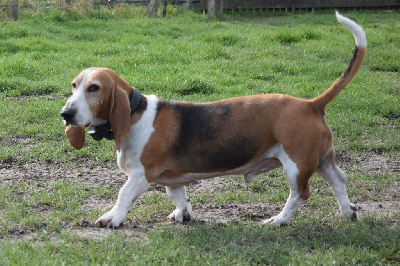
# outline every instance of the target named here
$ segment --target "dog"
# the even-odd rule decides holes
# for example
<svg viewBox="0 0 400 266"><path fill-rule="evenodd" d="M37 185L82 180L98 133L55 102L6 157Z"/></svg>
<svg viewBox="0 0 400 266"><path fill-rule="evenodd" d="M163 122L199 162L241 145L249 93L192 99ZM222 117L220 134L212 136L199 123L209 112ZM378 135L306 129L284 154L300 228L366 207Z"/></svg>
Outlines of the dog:
<svg viewBox="0 0 400 266"><path fill-rule="evenodd" d="M351 31L355 39L356 47L348 67L336 81L322 94L310 100L302 99L280 94L269 94L239 97L204 103L192 103L180 101L167 101L158 99L155 95L144 95L124 81L111 69L94 67L83 70L72 82L72 94L61 111L61 115L66 126L65 133L71 145L76 149L81 149L85 141L85 127L89 127L88 132L95 140L105 138L114 140L113 156L117 152L118 167L129 177L120 191L115 206L96 221L100 226L118 227L122 225L135 200L150 187L152 183L164 185L168 196L177 208L167 217L179 223L192 218L192 207L186 194L185 185L196 180L228 175L244 175L245 182L250 182L258 175L282 166L287 177L290 193L284 208L278 215L263 221L263 224L271 224L279 226L289 224L292 216L309 197L309 180L315 171L328 182L336 198L342 214L347 217L356 219L356 207L349 200L346 190L346 178L344 173L335 163L335 155L332 145L332 132L324 118L324 109L354 77L358 71L365 55L367 45L366 36L362 28L353 21L341 15L336 11L337 20Z"/></svg>

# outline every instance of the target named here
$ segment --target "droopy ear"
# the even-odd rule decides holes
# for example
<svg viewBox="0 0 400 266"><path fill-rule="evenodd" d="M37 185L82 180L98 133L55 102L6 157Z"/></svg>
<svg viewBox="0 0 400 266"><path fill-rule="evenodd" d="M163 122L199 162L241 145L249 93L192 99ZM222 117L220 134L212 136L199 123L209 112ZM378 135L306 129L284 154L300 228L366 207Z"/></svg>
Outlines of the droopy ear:
<svg viewBox="0 0 400 266"><path fill-rule="evenodd" d="M78 150L82 148L85 142L85 132L84 127L77 127L70 125L66 127L65 132L67 138L72 146L73 147Z"/></svg>
<svg viewBox="0 0 400 266"><path fill-rule="evenodd" d="M126 91L118 87L115 87L112 96L111 109L109 118L114 137L115 143L113 151L113 156L116 151L120 149L121 144L125 139L129 137L131 124L130 121L130 107L129 98Z"/></svg>

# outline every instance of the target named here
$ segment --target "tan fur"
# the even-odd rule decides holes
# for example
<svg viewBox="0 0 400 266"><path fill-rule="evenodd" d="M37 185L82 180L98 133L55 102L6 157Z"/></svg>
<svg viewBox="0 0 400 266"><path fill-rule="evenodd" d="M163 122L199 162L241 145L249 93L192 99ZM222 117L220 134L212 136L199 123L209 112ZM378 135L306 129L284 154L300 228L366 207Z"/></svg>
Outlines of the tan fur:
<svg viewBox="0 0 400 266"><path fill-rule="evenodd" d="M132 87L118 76L113 70L103 68L98 70L95 77L98 76L102 85L101 88L102 94L104 95L103 99L105 108L102 113L107 115L108 117L97 116L110 121L111 127L114 135L115 143L113 151L113 155L120 148L122 141L129 137L130 125L127 121L130 121L130 106L128 96L132 89Z"/></svg>
<svg viewBox="0 0 400 266"><path fill-rule="evenodd" d="M148 143L145 148L141 160L145 167L146 174L146 178L149 182L153 182L165 169L169 169L174 168L174 170L169 170L175 172L178 170L173 166L170 156L171 150L171 146L174 141L175 140L178 128L177 122L172 111L170 110L164 112L160 112L157 116L153 126L155 130L150 138Z"/></svg>
<svg viewBox="0 0 400 266"><path fill-rule="evenodd" d="M323 110L329 102L331 102L341 91L354 77L360 68L365 56L366 52L366 48L355 48L357 49L354 54L352 60L350 64L352 68L349 68L321 95L315 98L311 101L314 107L319 110Z"/></svg>

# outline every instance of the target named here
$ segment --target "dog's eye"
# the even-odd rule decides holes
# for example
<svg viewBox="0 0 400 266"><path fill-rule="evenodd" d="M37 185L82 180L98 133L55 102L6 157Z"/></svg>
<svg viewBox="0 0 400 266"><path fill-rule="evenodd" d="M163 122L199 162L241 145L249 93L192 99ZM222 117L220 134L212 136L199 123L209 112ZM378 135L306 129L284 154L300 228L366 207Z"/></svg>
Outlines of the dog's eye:
<svg viewBox="0 0 400 266"><path fill-rule="evenodd" d="M89 85L88 92L95 92L99 90L101 88L97 85L91 85L90 87Z"/></svg>
<svg viewBox="0 0 400 266"><path fill-rule="evenodd" d="M72 83L72 88L75 89L76 89L76 83Z"/></svg>

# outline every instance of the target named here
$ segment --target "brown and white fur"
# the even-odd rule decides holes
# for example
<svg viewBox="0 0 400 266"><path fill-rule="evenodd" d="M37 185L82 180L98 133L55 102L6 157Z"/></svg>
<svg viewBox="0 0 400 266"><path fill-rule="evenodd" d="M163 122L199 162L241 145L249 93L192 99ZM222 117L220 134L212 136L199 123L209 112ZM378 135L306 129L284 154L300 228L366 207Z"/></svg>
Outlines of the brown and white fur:
<svg viewBox="0 0 400 266"><path fill-rule="evenodd" d="M136 199L154 183L166 186L166 192L177 208L168 217L181 223L192 216L192 208L186 193L184 185L196 180L228 175L244 175L245 182L251 182L257 175L282 166L287 176L290 192L285 207L278 215L266 220L265 224L283 225L289 223L292 216L296 211L309 197L309 180L315 171L328 182L338 202L341 212L347 217L356 218L355 205L350 203L346 190L346 178L343 172L335 163L335 156L332 146L332 132L324 118L324 108L352 79L359 69L365 55L367 43L365 34L361 27L351 20L336 13L338 21L350 30L355 38L356 48L348 68L324 93L311 100L302 99L280 94L271 94L240 97L205 103L176 102L160 100L154 95L143 95L135 112L131 117L128 96L133 88L119 77L114 71L104 68L90 68L81 72L72 82L73 93L62 110L67 136L73 147L80 149L84 145L85 137L84 127L100 125L109 120L115 139L114 152L117 152L117 160L119 168L128 175L128 180L121 189L115 206L96 221L100 225L117 227L122 224Z"/></svg>

